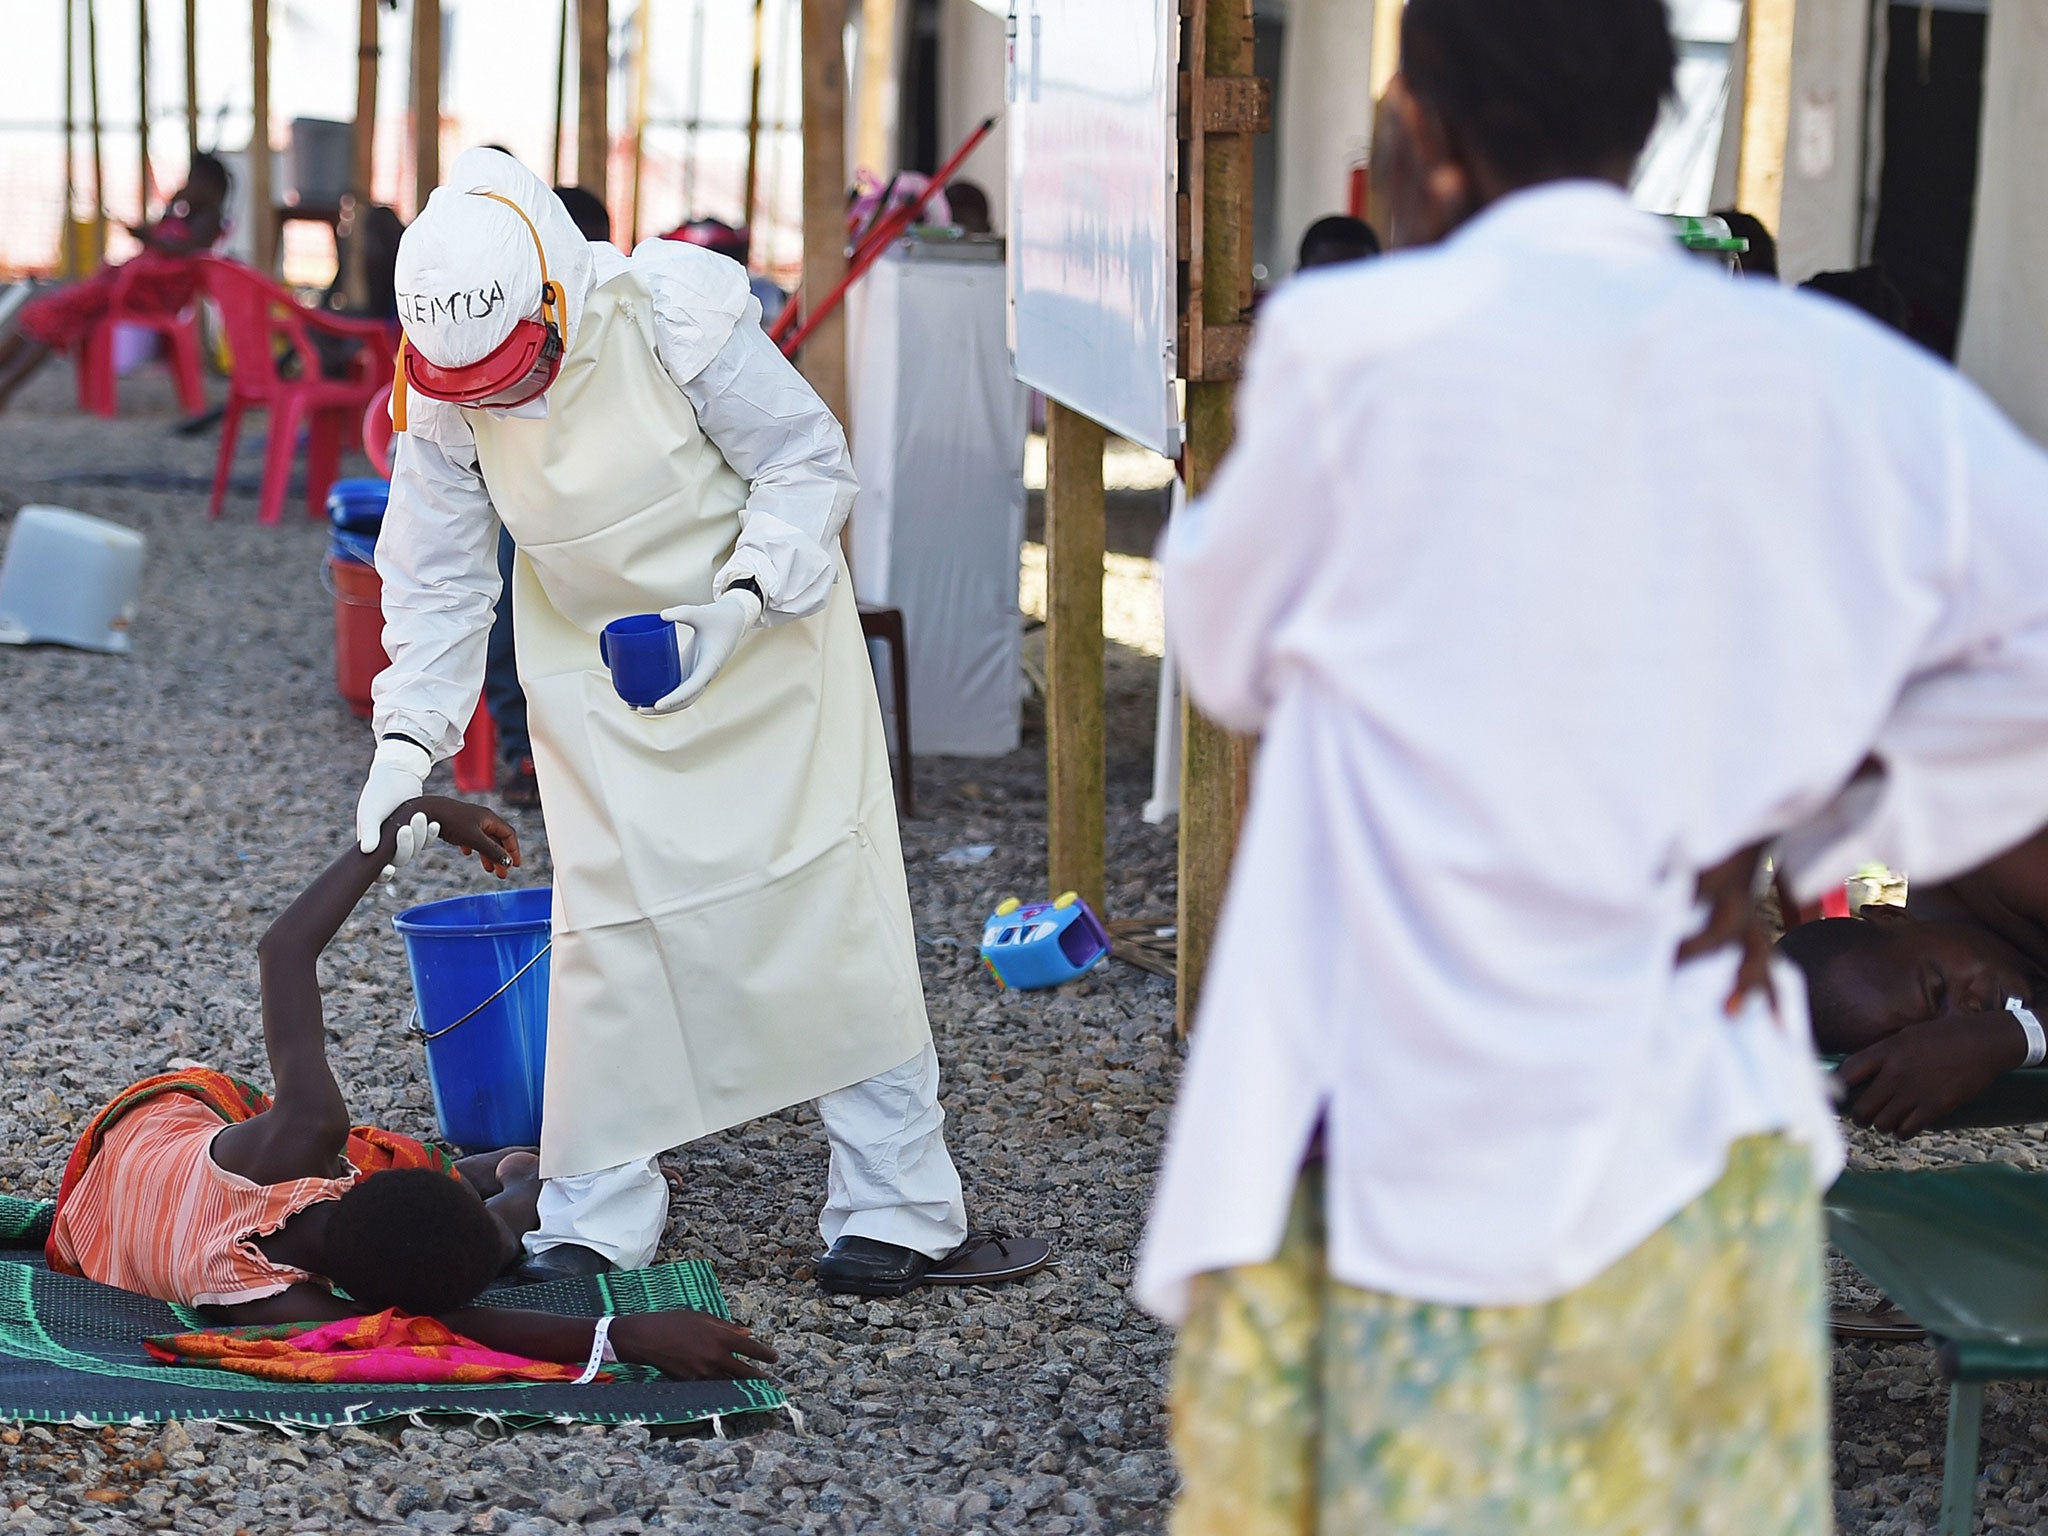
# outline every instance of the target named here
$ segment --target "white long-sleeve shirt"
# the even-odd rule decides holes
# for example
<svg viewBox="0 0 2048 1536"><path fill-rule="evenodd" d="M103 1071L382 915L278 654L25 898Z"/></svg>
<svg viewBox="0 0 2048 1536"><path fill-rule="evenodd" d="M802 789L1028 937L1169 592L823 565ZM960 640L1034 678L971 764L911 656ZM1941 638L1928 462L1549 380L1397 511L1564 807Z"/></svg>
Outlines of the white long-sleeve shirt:
<svg viewBox="0 0 2048 1536"><path fill-rule="evenodd" d="M1695 876L1742 847L1810 822L1800 882L1814 892L1867 854L1933 879L1972 865L2048 822L2048 463L1962 377L1842 305L1725 276L1685 254L1612 188L1570 183L1527 192L1490 209L1443 246L1294 283L1261 314L1234 453L1165 544L1169 637L1194 699L1224 723L1264 734L1254 790L1137 1280L1144 1304L1174 1318L1193 1275L1274 1254L1306 1142L1325 1121L1331 1270L1344 1283L1452 1305L1533 1304L1590 1281L1710 1186L1738 1137L1779 1129L1810 1145L1821 1181L1841 1165L1795 974L1780 966L1781 1025L1760 1002L1728 1020L1732 953L1677 966L1673 951L1695 926ZM1888 768L1870 800L1836 796L1872 750Z"/></svg>
<svg viewBox="0 0 2048 1536"><path fill-rule="evenodd" d="M648 241L629 258L607 244L592 245L594 287L632 261L654 295L653 320L660 360L696 412L702 429L750 488L736 548L713 581L720 596L742 579L759 583L768 624L809 616L825 607L836 572L836 542L858 488L843 431L826 406L763 332L742 268L707 252L674 242ZM411 429L395 437L391 496L377 547L389 665L373 683L375 731L409 736L441 759L454 755L481 688L490 626L500 585L496 556L499 523L477 462L474 438L460 409L414 396L410 403ZM629 423L621 431L621 452L633 451Z"/></svg>

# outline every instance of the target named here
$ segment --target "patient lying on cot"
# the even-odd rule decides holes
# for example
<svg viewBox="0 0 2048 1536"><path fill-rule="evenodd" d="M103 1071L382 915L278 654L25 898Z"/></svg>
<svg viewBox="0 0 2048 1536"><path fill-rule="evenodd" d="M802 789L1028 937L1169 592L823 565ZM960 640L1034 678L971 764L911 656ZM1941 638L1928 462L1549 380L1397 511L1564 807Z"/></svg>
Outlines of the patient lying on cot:
<svg viewBox="0 0 2048 1536"><path fill-rule="evenodd" d="M468 1305L520 1256L520 1237L535 1226L539 1162L530 1149L491 1153L457 1163L411 1138L349 1124L345 1101L327 1061L317 958L405 839L416 847L439 835L501 877L520 860L516 833L487 808L425 796L395 812L374 855L350 846L271 926L259 945L261 1009L274 1098L215 1071L172 1072L129 1087L95 1117L67 1164L46 1253L55 1269L202 1309L228 1324L324 1322L396 1309L438 1319L471 1340L509 1354L573 1364L586 1362L596 1344L593 1320ZM684 1378L755 1377L777 1354L746 1330L699 1313L679 1311L616 1318L608 1335L615 1357Z"/></svg>
<svg viewBox="0 0 2048 1536"><path fill-rule="evenodd" d="M1787 932L1777 948L1805 973L1818 1049L1847 1056L1839 1075L1850 1094L1849 1111L1858 1122L1898 1136L1915 1136L1983 1093L2000 1074L2028 1063L2030 1040L2025 1024L2007 1005L2013 1001L2030 1011L2048 1011L2048 829L1978 869L1941 885L1910 887L1907 907L1864 906L1857 917L1804 924Z"/></svg>

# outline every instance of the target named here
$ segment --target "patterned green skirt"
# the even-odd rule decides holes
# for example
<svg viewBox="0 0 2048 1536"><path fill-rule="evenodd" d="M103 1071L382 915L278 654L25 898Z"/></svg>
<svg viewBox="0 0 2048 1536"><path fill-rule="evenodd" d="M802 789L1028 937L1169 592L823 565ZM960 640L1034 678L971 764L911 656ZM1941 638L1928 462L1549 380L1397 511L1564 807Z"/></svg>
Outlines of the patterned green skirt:
<svg viewBox="0 0 2048 1536"><path fill-rule="evenodd" d="M1199 1278L1179 1344L1172 1395L1173 1443L1185 1483L1171 1529L1180 1536L1823 1536L1833 1528L1820 1208L1807 1152L1776 1135L1736 1143L1720 1182L1587 1286L1540 1306L1477 1309L1425 1304L1339 1285L1327 1278L1321 1165L1304 1171L1277 1259Z"/></svg>

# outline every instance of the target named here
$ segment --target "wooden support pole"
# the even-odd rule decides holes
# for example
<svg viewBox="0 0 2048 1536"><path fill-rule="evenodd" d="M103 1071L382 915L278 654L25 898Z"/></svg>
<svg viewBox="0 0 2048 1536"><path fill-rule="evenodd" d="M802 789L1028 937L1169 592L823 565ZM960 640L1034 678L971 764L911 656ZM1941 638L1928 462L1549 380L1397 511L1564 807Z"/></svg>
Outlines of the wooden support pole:
<svg viewBox="0 0 2048 1536"><path fill-rule="evenodd" d="M764 66L765 0L753 0L753 55L749 105L747 150L742 215L742 225L751 233L756 219L762 124L762 101ZM755 265L760 266L759 256L754 256Z"/></svg>
<svg viewBox="0 0 2048 1536"><path fill-rule="evenodd" d="M138 223L148 222L154 187L151 166L150 133L150 45L148 0L137 0L138 48L138 128L139 154Z"/></svg>
<svg viewBox="0 0 2048 1536"><path fill-rule="evenodd" d="M83 275L77 216L76 133L76 0L62 0L65 7L64 28L64 79L63 102L64 180L63 222L60 231L60 271L67 280Z"/></svg>
<svg viewBox="0 0 2048 1536"><path fill-rule="evenodd" d="M1203 717L1190 703L1185 706L1179 861L1178 1026L1185 1035L1196 1016L1208 953L1221 909L1247 797L1252 746ZM1252 300L1253 134L1241 132L1206 135L1199 144L1201 204L1190 213L1201 222L1202 278L1199 300L1204 326L1221 328L1244 323ZM1188 383L1188 438L1185 461L1189 495L1198 495L1208 486L1230 443L1234 417L1235 383L1215 378ZM1197 6L1192 48L1200 51L1201 72L1212 82L1253 76L1252 0L1205 0Z"/></svg>
<svg viewBox="0 0 2048 1536"><path fill-rule="evenodd" d="M1794 44L1798 0L1748 0L1744 87L1737 179L1737 204L1775 232L1780 227L1784 186L1784 171L1790 126Z"/></svg>
<svg viewBox="0 0 2048 1536"><path fill-rule="evenodd" d="M360 314L368 307L369 212L374 205L374 161L379 62L379 0L360 0L356 115L354 120L351 231L344 285L349 307Z"/></svg>
<svg viewBox="0 0 2048 1536"><path fill-rule="evenodd" d="M414 183L415 215L424 208L431 191L440 184L441 78L441 0L414 0L412 47L414 125Z"/></svg>
<svg viewBox="0 0 2048 1536"><path fill-rule="evenodd" d="M94 243L95 265L104 261L107 229L107 204L104 176L102 136L102 117L97 63L96 12L94 0L86 0L86 59L88 88L89 140L94 192Z"/></svg>
<svg viewBox="0 0 2048 1536"><path fill-rule="evenodd" d="M561 0L558 27L555 85L555 107L553 149L547 179L553 184L564 183L563 156L565 144L567 66L573 0Z"/></svg>
<svg viewBox="0 0 2048 1536"><path fill-rule="evenodd" d="M863 0L858 59L858 88L856 106L855 163L886 178L897 169L893 144L897 112L898 0Z"/></svg>
<svg viewBox="0 0 2048 1536"><path fill-rule="evenodd" d="M635 17L633 64L633 94L631 108L631 166L627 250L631 250L640 238L647 86L650 65L649 34L651 0L638 0ZM698 52L701 68L701 45Z"/></svg>
<svg viewBox="0 0 2048 1536"><path fill-rule="evenodd" d="M275 272L277 261L277 226L273 180L273 158L270 134L270 61L269 0L251 0L252 96L252 122L248 152L248 217L252 222L252 255L257 269L267 274Z"/></svg>
<svg viewBox="0 0 2048 1536"><path fill-rule="evenodd" d="M1373 38L1370 69L1372 98L1376 102L1382 97L1399 67L1400 33L1405 0L1375 0L1373 11Z"/></svg>
<svg viewBox="0 0 2048 1536"><path fill-rule="evenodd" d="M609 208L608 168L609 156L609 0L578 0L578 114L576 184L595 194Z"/></svg>
<svg viewBox="0 0 2048 1536"><path fill-rule="evenodd" d="M1106 849L1105 814L1106 737L1105 657L1103 592L1106 520L1103 462L1105 431L1098 423L1055 401L1047 402L1047 476L1045 538L1047 555L1046 714L1048 781L1048 871L1051 896L1074 890L1104 917Z"/></svg>
<svg viewBox="0 0 2048 1536"><path fill-rule="evenodd" d="M846 270L846 67L844 47L845 0L802 0L803 291L806 304L817 304L839 284ZM799 363L805 376L836 418L849 427L847 405L846 337L843 308L826 319L807 340Z"/></svg>
<svg viewBox="0 0 2048 1536"><path fill-rule="evenodd" d="M197 75L196 0L185 0L184 13L185 116L188 153L188 164L199 152L199 109Z"/></svg>

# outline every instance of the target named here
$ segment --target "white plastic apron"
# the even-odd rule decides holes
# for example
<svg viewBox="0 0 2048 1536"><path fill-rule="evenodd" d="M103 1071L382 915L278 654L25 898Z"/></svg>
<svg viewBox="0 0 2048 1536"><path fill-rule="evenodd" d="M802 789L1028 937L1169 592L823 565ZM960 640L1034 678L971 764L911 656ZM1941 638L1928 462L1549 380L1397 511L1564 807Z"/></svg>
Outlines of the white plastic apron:
<svg viewBox="0 0 2048 1536"><path fill-rule="evenodd" d="M881 1074L920 1053L929 1039L877 696L844 569L824 613L753 633L695 705L660 720L638 716L618 698L598 655L597 634L617 617L712 600L712 580L735 546L747 488L699 428L692 407L658 361L645 289L629 270L593 291L542 421L470 413L486 487L519 552L514 565L516 644L556 882L542 1161L545 1176L575 1175L618 1165Z"/></svg>

